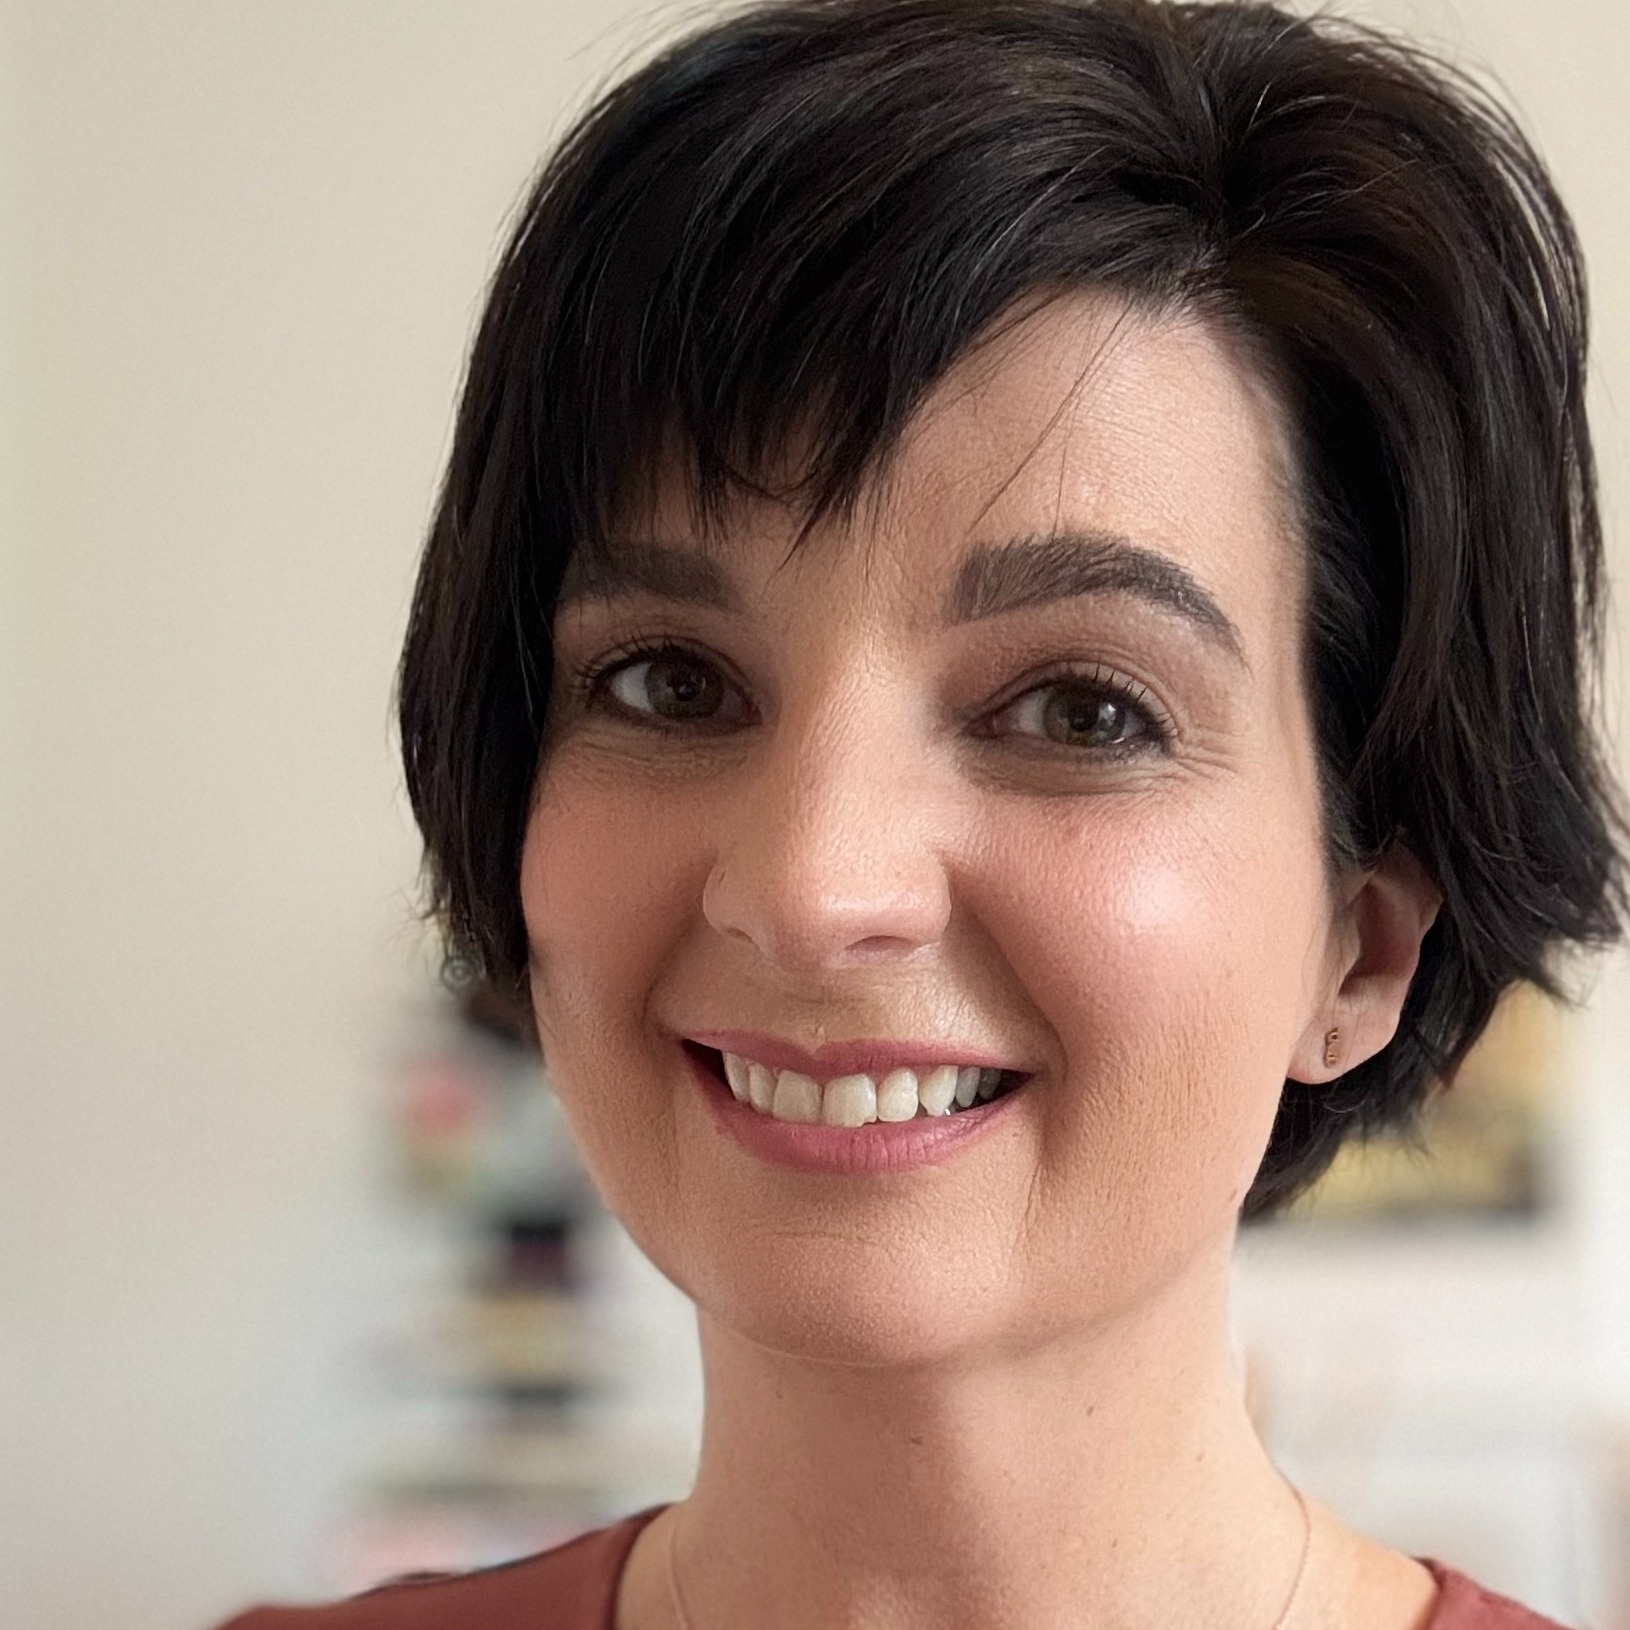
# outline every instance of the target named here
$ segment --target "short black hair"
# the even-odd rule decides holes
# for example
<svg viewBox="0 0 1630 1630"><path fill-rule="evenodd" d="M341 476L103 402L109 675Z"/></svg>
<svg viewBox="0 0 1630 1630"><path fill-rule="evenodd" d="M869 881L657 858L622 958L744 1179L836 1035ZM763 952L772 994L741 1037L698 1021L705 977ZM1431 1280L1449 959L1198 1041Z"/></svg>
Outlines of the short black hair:
<svg viewBox="0 0 1630 1630"><path fill-rule="evenodd" d="M792 0L743 8L698 30L603 93L544 164L498 266L467 371L451 455L416 587L400 674L400 721L408 790L425 839L429 902L458 966L520 998L529 958L519 898L519 854L545 736L553 611L568 559L604 547L629 493L676 447L703 515L742 492L773 490L814 520L849 511L936 380L1003 316L1071 290L1103 289L1156 313L1194 312L1247 341L1294 427L1308 567L1307 671L1332 864L1365 864L1399 841L1421 860L1444 896L1391 1045L1324 1088L1289 1084L1244 1214L1267 1213L1318 1177L1346 1138L1409 1124L1433 1082L1449 1076L1514 981L1558 989L1557 951L1617 939L1625 916L1622 825L1591 717L1602 611L1602 545L1584 400L1586 294L1579 245L1545 168L1513 119L1468 76L1391 37L1331 18L1299 19L1268 5L1115 0ZM777 475L796 437L800 469Z"/></svg>

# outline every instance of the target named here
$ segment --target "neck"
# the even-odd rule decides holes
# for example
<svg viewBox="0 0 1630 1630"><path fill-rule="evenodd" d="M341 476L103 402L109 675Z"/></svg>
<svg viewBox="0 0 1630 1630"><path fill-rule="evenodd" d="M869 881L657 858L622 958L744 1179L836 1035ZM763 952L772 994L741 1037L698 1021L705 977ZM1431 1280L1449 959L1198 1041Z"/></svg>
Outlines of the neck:
<svg viewBox="0 0 1630 1630"><path fill-rule="evenodd" d="M752 1623L765 1630L842 1626L881 1630L977 1625L983 1630L1180 1630L1186 1626L1274 1630L1299 1564L1304 1515L1250 1428L1227 1337L1225 1261L1198 1286L1189 1278L1127 1316L1020 1350L891 1366L820 1362L763 1349L704 1317L701 1326L708 1402L697 1485L673 1521L686 1602L692 1624Z"/></svg>

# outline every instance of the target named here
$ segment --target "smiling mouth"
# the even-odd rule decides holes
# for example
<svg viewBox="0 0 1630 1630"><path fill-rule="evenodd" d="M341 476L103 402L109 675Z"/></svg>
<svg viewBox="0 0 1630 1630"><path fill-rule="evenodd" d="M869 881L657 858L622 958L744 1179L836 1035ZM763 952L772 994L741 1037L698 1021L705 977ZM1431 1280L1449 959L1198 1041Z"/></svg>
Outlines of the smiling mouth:
<svg viewBox="0 0 1630 1630"><path fill-rule="evenodd" d="M954 1116L1009 1094L1030 1077L1023 1072L947 1064L894 1068L880 1075L849 1073L822 1080L795 1070L777 1070L739 1055L685 1040L683 1048L740 1102L768 1118L788 1123L849 1128Z"/></svg>

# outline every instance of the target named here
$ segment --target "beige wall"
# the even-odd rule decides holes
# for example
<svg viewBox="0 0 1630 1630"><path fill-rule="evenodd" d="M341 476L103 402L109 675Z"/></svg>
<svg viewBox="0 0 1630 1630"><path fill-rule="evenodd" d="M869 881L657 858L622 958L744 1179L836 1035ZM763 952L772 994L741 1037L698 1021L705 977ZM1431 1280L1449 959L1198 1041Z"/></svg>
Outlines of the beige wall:
<svg viewBox="0 0 1630 1630"><path fill-rule="evenodd" d="M418 978L410 905L416 855L391 751L387 687L467 333L500 224L562 110L609 58L648 30L609 27L630 6L539 0L190 0L0 0L0 713L5 831L0 1148L0 1616L32 1630L178 1630L255 1592L305 1587L317 1530L353 1465L358 1350L389 1293L393 1249L370 1198L370 1115L393 1006ZM1599 428L1614 509L1628 492L1624 406L1630 399L1630 217L1622 206L1630 16L1609 0L1466 0L1460 5L1387 9L1498 64L1564 179L1593 259L1600 316ZM1599 1004L1582 1125L1580 1252L1596 1279L1600 1374L1630 1401L1628 1111L1609 1088L1630 1035L1622 962L1614 1001Z"/></svg>

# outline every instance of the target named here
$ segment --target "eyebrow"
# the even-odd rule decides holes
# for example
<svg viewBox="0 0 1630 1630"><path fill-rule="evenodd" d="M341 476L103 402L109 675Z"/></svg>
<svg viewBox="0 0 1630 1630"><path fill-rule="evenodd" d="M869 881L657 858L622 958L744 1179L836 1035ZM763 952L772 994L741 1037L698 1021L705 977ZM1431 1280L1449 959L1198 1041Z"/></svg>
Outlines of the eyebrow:
<svg viewBox="0 0 1630 1630"><path fill-rule="evenodd" d="M1113 532L1072 530L978 546L962 559L942 613L946 625L954 626L1067 599L1115 593L1129 594L1182 619L1237 658L1244 660L1239 632L1212 595L1179 562ZM728 613L740 611L743 602L726 572L715 560L692 549L648 541L620 540L608 551L573 556L557 599L561 607L589 598L611 600L640 594Z"/></svg>
<svg viewBox="0 0 1630 1630"><path fill-rule="evenodd" d="M591 560L579 552L571 558L556 603L562 607L588 598L611 600L639 594L731 613L740 609L740 599L729 579L716 561L693 550L655 542L618 540L609 550L597 551Z"/></svg>
<svg viewBox="0 0 1630 1630"><path fill-rule="evenodd" d="M1116 593L1132 595L1191 624L1210 640L1243 661L1243 647L1237 628L1210 593L1179 562L1110 531L1065 531L977 547L962 560L943 612L947 624L956 625L1071 598Z"/></svg>

